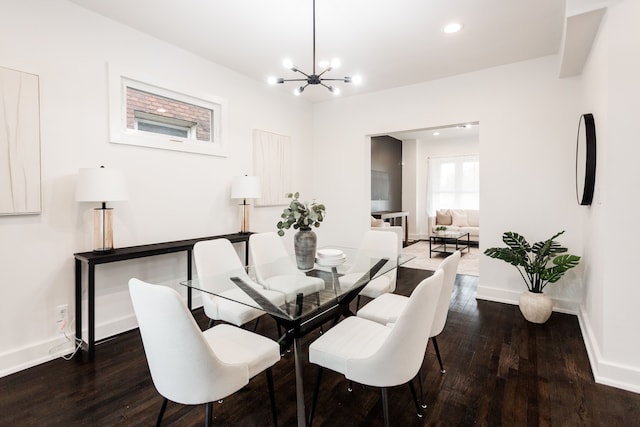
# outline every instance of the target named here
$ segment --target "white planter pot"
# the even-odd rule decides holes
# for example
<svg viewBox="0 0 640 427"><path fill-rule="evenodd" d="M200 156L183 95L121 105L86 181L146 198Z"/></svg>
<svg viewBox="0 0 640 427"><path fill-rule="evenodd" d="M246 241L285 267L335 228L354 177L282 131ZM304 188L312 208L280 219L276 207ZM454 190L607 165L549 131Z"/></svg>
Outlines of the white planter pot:
<svg viewBox="0 0 640 427"><path fill-rule="evenodd" d="M519 307L525 319L533 323L541 324L546 322L549 318L552 312L553 306L553 302L550 297L542 293L537 293L526 291L520 295L519 302Z"/></svg>

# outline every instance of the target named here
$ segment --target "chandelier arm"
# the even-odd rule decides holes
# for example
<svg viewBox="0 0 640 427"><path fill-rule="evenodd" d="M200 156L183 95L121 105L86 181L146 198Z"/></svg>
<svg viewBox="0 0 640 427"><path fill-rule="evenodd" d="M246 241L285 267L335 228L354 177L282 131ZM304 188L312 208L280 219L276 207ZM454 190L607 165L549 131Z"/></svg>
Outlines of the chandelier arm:
<svg viewBox="0 0 640 427"><path fill-rule="evenodd" d="M322 81L343 81L344 83L344 78L323 78Z"/></svg>
<svg viewBox="0 0 640 427"><path fill-rule="evenodd" d="M332 68L330 67L326 69L319 74L318 77L320 77L326 73L332 70Z"/></svg>
<svg viewBox="0 0 640 427"><path fill-rule="evenodd" d="M307 78L308 78L311 76L306 73L296 68L295 71L296 72L298 72L302 74Z"/></svg>
<svg viewBox="0 0 640 427"><path fill-rule="evenodd" d="M306 79L283 79L282 81L283 83L288 82L305 82L308 80Z"/></svg>

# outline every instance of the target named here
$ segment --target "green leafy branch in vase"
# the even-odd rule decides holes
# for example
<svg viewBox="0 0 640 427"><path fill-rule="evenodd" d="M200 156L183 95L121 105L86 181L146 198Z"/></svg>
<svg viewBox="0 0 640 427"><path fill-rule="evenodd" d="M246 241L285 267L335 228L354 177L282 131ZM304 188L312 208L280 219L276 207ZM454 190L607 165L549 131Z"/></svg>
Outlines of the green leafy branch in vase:
<svg viewBox="0 0 640 427"><path fill-rule="evenodd" d="M312 226L318 228L325 217L325 204L317 203L314 199L311 203L299 201L299 192L286 194L288 198L292 199L288 207L284 209L281 215L282 220L277 223L278 235L283 237L285 230L291 228L303 230L310 230Z"/></svg>

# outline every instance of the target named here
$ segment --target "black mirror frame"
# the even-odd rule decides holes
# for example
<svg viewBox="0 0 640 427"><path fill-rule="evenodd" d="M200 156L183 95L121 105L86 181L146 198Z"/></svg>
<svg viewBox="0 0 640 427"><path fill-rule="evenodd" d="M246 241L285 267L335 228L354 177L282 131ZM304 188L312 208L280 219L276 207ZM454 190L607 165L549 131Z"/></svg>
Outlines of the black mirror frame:
<svg viewBox="0 0 640 427"><path fill-rule="evenodd" d="M581 114L579 121L577 142L576 143L576 194L579 205L591 205L593 199L596 173L596 134L594 117L592 113ZM578 176L580 168L578 164L581 138L581 132L584 132L584 136L586 155L584 169L584 176ZM582 194L579 194L579 185L582 181L584 185Z"/></svg>

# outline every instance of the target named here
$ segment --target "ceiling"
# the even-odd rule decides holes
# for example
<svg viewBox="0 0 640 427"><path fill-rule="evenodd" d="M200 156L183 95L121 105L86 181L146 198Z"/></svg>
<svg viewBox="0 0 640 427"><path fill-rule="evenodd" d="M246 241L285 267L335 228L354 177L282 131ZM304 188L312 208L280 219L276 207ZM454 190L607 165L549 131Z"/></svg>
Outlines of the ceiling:
<svg viewBox="0 0 640 427"><path fill-rule="evenodd" d="M561 43L565 18L565 0L316 0L316 60L340 58L343 65L325 75L331 79L361 74L364 82L359 85L338 83L342 90L342 97L398 87L558 53ZM299 78L294 73L281 67L283 59L289 58L303 71L311 74L313 45L312 34L312 0L71 0L72 2L126 25L178 46L249 77L266 83L267 77ZM300 97L310 102L322 102L335 97L322 86L309 86ZM443 27L451 21L459 21L464 27L456 34L444 34ZM286 83L273 88L293 93L296 83Z"/></svg>
<svg viewBox="0 0 640 427"><path fill-rule="evenodd" d="M411 130L406 131L386 133L388 135L402 141L409 140L419 140L427 143L432 141L436 142L454 139L467 138L474 138L477 140L479 137L479 129L480 127L478 122L473 122L471 123L463 123L435 128Z"/></svg>

